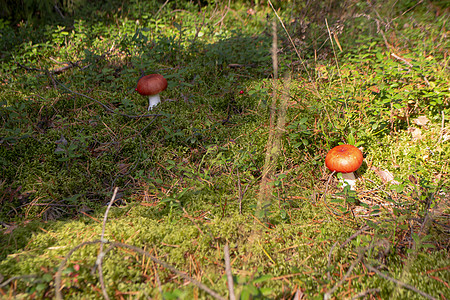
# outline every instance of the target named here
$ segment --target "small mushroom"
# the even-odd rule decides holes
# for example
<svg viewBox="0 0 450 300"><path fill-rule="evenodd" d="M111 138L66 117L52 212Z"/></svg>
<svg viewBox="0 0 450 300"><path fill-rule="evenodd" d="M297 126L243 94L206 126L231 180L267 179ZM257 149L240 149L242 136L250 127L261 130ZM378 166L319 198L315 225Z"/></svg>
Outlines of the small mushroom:
<svg viewBox="0 0 450 300"><path fill-rule="evenodd" d="M328 153L325 160L325 164L328 169L342 174L343 179L345 183L349 185L351 190L354 190L356 179L354 173L362 164L363 159L363 155L361 151L356 147L352 145L345 144L343 145L337 146L331 149Z"/></svg>
<svg viewBox="0 0 450 300"><path fill-rule="evenodd" d="M145 96L149 96L149 105L148 110L150 110L160 102L160 98L159 93L165 90L168 84L166 79L162 75L158 74L152 74L141 77L139 80L137 86L135 90L140 94Z"/></svg>

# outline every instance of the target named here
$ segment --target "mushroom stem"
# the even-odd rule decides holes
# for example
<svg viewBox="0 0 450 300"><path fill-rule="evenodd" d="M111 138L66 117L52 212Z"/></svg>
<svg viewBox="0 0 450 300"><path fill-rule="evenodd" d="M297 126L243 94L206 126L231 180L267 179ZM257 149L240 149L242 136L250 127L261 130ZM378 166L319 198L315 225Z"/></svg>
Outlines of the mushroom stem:
<svg viewBox="0 0 450 300"><path fill-rule="evenodd" d="M354 188L356 184L356 178L353 172L349 172L351 173L342 173L343 183L350 186L350 190L354 190Z"/></svg>
<svg viewBox="0 0 450 300"><path fill-rule="evenodd" d="M157 95L150 95L149 98L149 104L148 111L149 111L155 106L159 103L160 103L160 98L159 94L155 94Z"/></svg>

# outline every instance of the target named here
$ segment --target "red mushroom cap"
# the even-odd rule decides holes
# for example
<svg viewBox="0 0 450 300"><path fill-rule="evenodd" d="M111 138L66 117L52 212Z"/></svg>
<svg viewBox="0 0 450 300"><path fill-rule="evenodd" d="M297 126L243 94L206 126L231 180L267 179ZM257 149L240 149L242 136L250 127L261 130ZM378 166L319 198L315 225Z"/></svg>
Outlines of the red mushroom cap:
<svg viewBox="0 0 450 300"><path fill-rule="evenodd" d="M162 75L158 74L152 74L144 76L138 81L138 82L136 90L139 94L146 96L154 95L158 94L167 88L168 83L167 82L167 81Z"/></svg>
<svg viewBox="0 0 450 300"><path fill-rule="evenodd" d="M343 145L337 146L331 149L328 153L325 160L325 164L328 169L332 171L343 173L350 173L355 171L361 166L363 159L363 155L361 151L356 147L352 145L345 144Z"/></svg>

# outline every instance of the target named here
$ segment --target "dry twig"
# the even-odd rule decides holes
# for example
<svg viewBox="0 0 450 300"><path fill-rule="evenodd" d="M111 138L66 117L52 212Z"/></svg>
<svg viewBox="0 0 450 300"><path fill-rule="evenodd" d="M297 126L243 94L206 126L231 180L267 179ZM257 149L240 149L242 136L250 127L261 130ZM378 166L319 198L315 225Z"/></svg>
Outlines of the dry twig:
<svg viewBox="0 0 450 300"><path fill-rule="evenodd" d="M234 291L233 278L231 268L229 252L229 247L228 243L227 243L224 248L224 254L225 264L227 279L229 294L229 299L231 300L235 300L236 298Z"/></svg>
<svg viewBox="0 0 450 300"><path fill-rule="evenodd" d="M61 263L55 276L55 295L58 300L62 299L61 286L61 282L62 270L72 254L80 248L86 245L100 243L100 250L95 263L92 273L98 268L99 279L101 286L103 295L105 299L109 299L103 277L102 270L102 263L104 258L108 252L117 247L126 248L130 249L147 257L151 260L187 280L212 296L216 299L225 299L202 283L176 269L172 266L160 260L153 256L148 252L137 247L117 242L111 242L104 239L104 236L106 228L106 223L109 211L116 197L118 190L117 186L106 210L103 222L102 232L100 240L84 242L70 250ZM107 250L103 251L104 244L108 244L110 245ZM162 291L158 276L156 275L161 293Z"/></svg>
<svg viewBox="0 0 450 300"><path fill-rule="evenodd" d="M167 263L158 259L153 256L148 252L140 248L130 245L118 242L113 242L107 241L103 243L111 245L105 251L105 255L113 249L117 247L122 248L126 248L134 251L142 255L147 257L155 263L160 265L190 282L210 295L214 298L221 300L225 300L225 298L219 295L219 294L200 282L180 271L175 268ZM62 271L69 259L72 254L83 246L98 243L102 243L102 240L95 240L81 243L69 251L61 263L55 276L55 296L57 300L61 300L63 299L61 291ZM104 256L100 257L103 259Z"/></svg>
<svg viewBox="0 0 450 300"><path fill-rule="evenodd" d="M369 289L360 293L359 293L351 298L352 300L357 299L363 297L364 297L369 294L373 294L381 292L380 291L380 289L376 288L372 289Z"/></svg>
<svg viewBox="0 0 450 300"><path fill-rule="evenodd" d="M355 266L361 262L364 256L365 252L365 250L361 250L358 255L358 257L352 264L349 268L346 273L336 285L330 290L324 294L324 300L328 300L331 299L331 296L347 278L348 278L355 267Z"/></svg>
<svg viewBox="0 0 450 300"><path fill-rule="evenodd" d="M100 241L100 249L96 262L92 271L93 274L94 273L97 266L98 268L99 279L104 297L108 300L109 299L104 282L102 268L102 264L103 258L106 254L103 250L104 243L108 241L104 239L104 236L106 227L106 223L109 211L116 197L118 191L118 187L117 186L114 190L113 195L106 210L104 217L102 231Z"/></svg>

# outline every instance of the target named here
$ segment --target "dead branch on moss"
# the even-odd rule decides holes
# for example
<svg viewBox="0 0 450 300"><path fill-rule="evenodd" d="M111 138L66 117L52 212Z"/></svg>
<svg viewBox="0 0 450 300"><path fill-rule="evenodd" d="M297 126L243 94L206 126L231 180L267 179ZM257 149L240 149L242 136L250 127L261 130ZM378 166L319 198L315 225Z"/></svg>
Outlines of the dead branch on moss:
<svg viewBox="0 0 450 300"><path fill-rule="evenodd" d="M365 225L357 231L344 241L344 242L340 247L341 249L352 240L358 236L362 233L370 228L368 225ZM376 223L377 224L380 222Z"/></svg>
<svg viewBox="0 0 450 300"><path fill-rule="evenodd" d="M74 62L64 62L65 66L60 67L52 70L42 69L33 67L29 67L17 62L17 65L26 70L31 71L35 71L53 74L59 74L65 71L75 67L80 67L81 60ZM62 64L59 62L58 62L58 63Z"/></svg>
<svg viewBox="0 0 450 300"><path fill-rule="evenodd" d="M96 240L92 241L87 241L80 244L71 249L66 255L64 259L61 262L55 275L55 295L56 299L61 300L63 299L61 291L62 287L61 288L62 280L62 272L64 267L73 253L79 249L87 245L95 244L100 242L100 240Z"/></svg>
<svg viewBox="0 0 450 300"><path fill-rule="evenodd" d="M204 291L216 299L225 300L225 298L221 296L217 293L202 283L180 271L175 268L167 263L158 259L153 256L148 252L140 248L130 245L118 242L103 241L104 244L109 244L110 246L104 251L105 255L100 257L103 259L106 255L109 252L115 248L126 248L134 251L142 255L147 257L155 263L158 264L183 278ZM60 264L57 272L55 275L55 295L56 299L61 300L63 299L61 289L62 291L62 272L69 259L72 254L83 246L93 244L102 243L102 240L96 240L84 242L71 249Z"/></svg>
<svg viewBox="0 0 450 300"><path fill-rule="evenodd" d="M327 276L328 280L332 281L331 280L331 274L330 270L332 258L332 253L334 249L337 245L340 242L336 241L331 248L328 254L328 260L327 267L328 271L327 272Z"/></svg>
<svg viewBox="0 0 450 300"><path fill-rule="evenodd" d="M158 114L151 114L135 115L131 115L115 111L115 110L104 104L98 100L78 92L72 90L65 85L54 78L53 75L59 73L45 69L41 69L32 67L28 67L21 64L17 62L18 65L26 70L43 72L47 74L47 75L50 79L51 80L54 87L56 89L58 85L62 87L71 93L84 98L91 100L95 102L101 106L106 110L111 113L130 118L135 119L143 118L148 117L157 117L162 115Z"/></svg>
<svg viewBox="0 0 450 300"><path fill-rule="evenodd" d="M186 216L194 225L203 236L204 234L204 233L197 223L192 216L189 215L189 214L183 206L182 209Z"/></svg>
<svg viewBox="0 0 450 300"><path fill-rule="evenodd" d="M0 281L0 288L2 288L9 284L10 283L16 280L21 279L29 279L38 278L41 276L37 275L23 275L19 276L14 276L2 282ZM2 277L0 273L0 280L2 280L3 279L3 275Z"/></svg>
<svg viewBox="0 0 450 300"><path fill-rule="evenodd" d="M146 251L140 248L130 245L118 242L111 242L109 248L104 252L106 253L113 249L117 247L123 248L127 248L141 254L142 255L147 257L156 263L160 265L190 282L210 295L217 299L222 300L226 299L202 283L180 271L175 268L167 263L156 258Z"/></svg>
<svg viewBox="0 0 450 300"><path fill-rule="evenodd" d="M373 289L369 289L363 292L359 293L351 298L353 300L363 297L368 296L366 295L378 293L380 292L380 289L379 288L375 288Z"/></svg>
<svg viewBox="0 0 450 300"><path fill-rule="evenodd" d="M328 206L328 204L326 200L326 196L328 191L328 187L332 177L336 172L334 171L330 174L326 184L324 193L321 198L322 198L327 209L335 215L337 216L341 216L344 215L336 212Z"/></svg>
<svg viewBox="0 0 450 300"><path fill-rule="evenodd" d="M225 266L227 278L229 294L229 299L231 300L235 300L236 298L235 294L234 293L233 276L232 275L230 259L229 252L229 247L228 243L227 243L224 248L224 252Z"/></svg>
<svg viewBox="0 0 450 300"><path fill-rule="evenodd" d="M93 269L91 273L93 274L98 267L98 270L99 278L103 294L105 298L105 299L110 300L109 299L104 282L103 276L102 265L103 258L106 254L103 250L103 246L106 241L104 238L104 236L106 228L106 223L109 211L116 198L117 192L118 192L118 188L117 186L114 190L113 195L109 203L105 213L103 223L101 236L100 241L100 250L95 264Z"/></svg>
<svg viewBox="0 0 450 300"><path fill-rule="evenodd" d="M106 210L104 217L101 236L100 240L84 242L70 250L61 263L55 276L55 295L57 300L62 299L61 286L61 281L62 271L64 267L73 253L80 248L86 245L100 243L100 250L93 268L92 273L93 275L97 269L98 271L100 284L104 298L108 300L109 299L103 277L103 272L102 265L104 257L112 250L117 247L130 249L147 257L151 260L176 274L208 293L216 299L225 299L214 291L208 288L207 286L191 277L176 269L167 263L156 258L146 251L134 246L117 242L111 242L104 239L108 214L110 209L116 198L118 187L116 187ZM104 244L109 244L109 246L104 252L103 249ZM159 279L157 276L160 292L162 291L160 285Z"/></svg>
<svg viewBox="0 0 450 300"><path fill-rule="evenodd" d="M364 257L365 251L360 251L358 255L358 257L351 265L344 276L341 279L333 288L324 294L324 300L328 300L331 299L331 295L336 291L351 274L353 270L356 266L358 264L362 261L363 257Z"/></svg>
<svg viewBox="0 0 450 300"><path fill-rule="evenodd" d="M130 115L118 112L112 109L108 106L97 100L81 93L76 92L72 90L60 82L55 80L57 84L61 86L68 91L76 95L86 98L95 102L100 105L108 111L114 114L117 114L126 117L134 119L142 118L147 117L155 117L162 116L159 114L152 114L134 115Z"/></svg>

